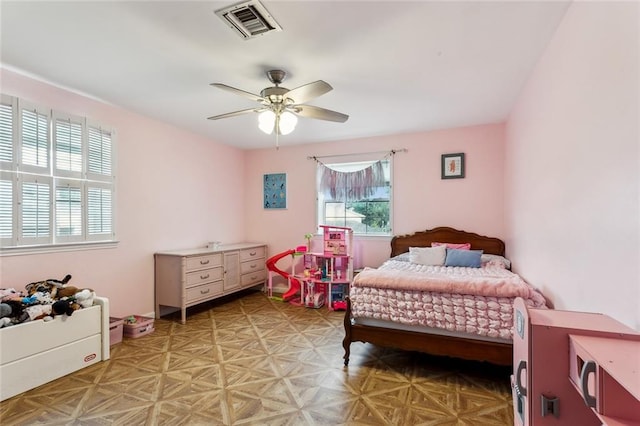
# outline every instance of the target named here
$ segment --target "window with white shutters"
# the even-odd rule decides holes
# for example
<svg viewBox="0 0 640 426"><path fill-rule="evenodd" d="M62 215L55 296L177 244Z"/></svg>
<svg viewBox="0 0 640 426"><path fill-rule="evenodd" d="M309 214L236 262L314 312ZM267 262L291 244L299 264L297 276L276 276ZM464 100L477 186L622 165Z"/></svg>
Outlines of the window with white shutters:
<svg viewBox="0 0 640 426"><path fill-rule="evenodd" d="M0 102L0 162L5 170L13 168L15 155L14 152L14 115L16 110L14 106L15 102L15 98L3 95L2 96Z"/></svg>
<svg viewBox="0 0 640 426"><path fill-rule="evenodd" d="M77 245L115 242L115 198L114 131L97 123L88 123L86 119L26 103L19 99L2 94L0 105L0 253L5 254L28 252L32 250L53 249L58 245L64 249Z"/></svg>
<svg viewBox="0 0 640 426"><path fill-rule="evenodd" d="M80 182L76 181L57 180L55 187L55 225L57 241L78 241L82 235L82 188Z"/></svg>
<svg viewBox="0 0 640 426"><path fill-rule="evenodd" d="M98 180L110 180L112 175L112 159L113 151L111 130L101 128L90 124L88 127L88 153L87 158L88 164L87 169L88 175L91 179Z"/></svg>
<svg viewBox="0 0 640 426"><path fill-rule="evenodd" d="M15 188L15 176L5 172L0 172L0 240L5 246L13 240L15 231L14 222L15 217L14 212L15 198L14 200Z"/></svg>
<svg viewBox="0 0 640 426"><path fill-rule="evenodd" d="M31 175L24 175L19 179L21 188L19 201L20 221L19 225L21 230L20 235L21 244L42 244L51 243L52 214L51 209L51 179L46 177L42 177Z"/></svg>
<svg viewBox="0 0 640 426"><path fill-rule="evenodd" d="M50 113L36 107L20 107L20 126L18 130L20 135L21 157L19 164L19 168L24 171L31 171L37 173L44 173L49 169L50 147L50 137L49 133L50 125Z"/></svg>
<svg viewBox="0 0 640 426"><path fill-rule="evenodd" d="M83 120L79 118L63 117L56 114L53 120L54 148L55 174L59 176L80 177L83 169Z"/></svg>
<svg viewBox="0 0 640 426"><path fill-rule="evenodd" d="M88 184L87 193L87 205L88 223L87 230L88 238L91 239L103 235L110 235L113 231L113 194L111 188L97 184Z"/></svg>

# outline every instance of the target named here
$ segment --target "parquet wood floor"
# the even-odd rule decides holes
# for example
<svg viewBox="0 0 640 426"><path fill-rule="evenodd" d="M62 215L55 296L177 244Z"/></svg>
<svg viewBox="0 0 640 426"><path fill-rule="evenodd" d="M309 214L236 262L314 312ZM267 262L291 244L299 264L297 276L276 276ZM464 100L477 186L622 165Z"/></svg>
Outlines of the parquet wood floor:
<svg viewBox="0 0 640 426"><path fill-rule="evenodd" d="M513 418L508 369L484 364L432 357L422 354L379 348L369 344L353 343L349 368L342 365L343 312L332 312L324 308L314 310L270 300L263 293L255 290L188 310L187 325L170 316L155 320L155 333L136 339L124 338L123 342L112 346L111 359L97 364L0 403L0 424L7 425L366 425L513 425Z"/></svg>

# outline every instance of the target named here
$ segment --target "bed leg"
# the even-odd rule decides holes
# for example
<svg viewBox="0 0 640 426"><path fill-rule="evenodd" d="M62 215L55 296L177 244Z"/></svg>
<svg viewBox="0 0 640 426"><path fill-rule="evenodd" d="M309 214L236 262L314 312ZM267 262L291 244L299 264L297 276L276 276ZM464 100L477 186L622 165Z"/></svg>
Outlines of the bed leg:
<svg viewBox="0 0 640 426"><path fill-rule="evenodd" d="M344 366L348 366L350 354L351 334L351 302L349 296L346 299L347 304L347 308L345 312L344 322L345 336L343 340L343 346L345 353L343 357L344 359Z"/></svg>

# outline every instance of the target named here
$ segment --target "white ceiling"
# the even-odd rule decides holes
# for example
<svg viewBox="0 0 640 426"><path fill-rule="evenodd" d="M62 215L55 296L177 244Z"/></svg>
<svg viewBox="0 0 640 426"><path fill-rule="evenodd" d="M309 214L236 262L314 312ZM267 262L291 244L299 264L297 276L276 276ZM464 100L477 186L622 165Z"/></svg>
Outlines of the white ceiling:
<svg viewBox="0 0 640 426"><path fill-rule="evenodd" d="M274 138L257 129L257 113L213 121L207 117L259 105L247 99L208 85L214 81L255 93L271 85L264 73L270 69L283 69L289 74L282 85L290 89L320 79L332 85L334 90L308 103L350 115L346 124L301 118L294 133L280 138L280 146L422 131L505 121L518 94L566 11L569 1L439 1L261 1L284 30L244 41L213 13L238 1L179 1L41 2L0 0L1 62L4 67L20 70L56 84L240 148L259 148L271 146Z"/></svg>

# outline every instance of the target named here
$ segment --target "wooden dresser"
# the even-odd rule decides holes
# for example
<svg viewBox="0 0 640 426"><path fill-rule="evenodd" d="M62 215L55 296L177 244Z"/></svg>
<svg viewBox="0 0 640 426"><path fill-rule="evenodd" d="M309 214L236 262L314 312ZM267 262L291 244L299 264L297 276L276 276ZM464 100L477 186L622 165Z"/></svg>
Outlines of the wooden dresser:
<svg viewBox="0 0 640 426"><path fill-rule="evenodd" d="M238 243L234 244L223 245L215 249L202 248L160 252L154 253L155 267L155 316L159 319L161 306L179 308L181 312L181 322L186 324L186 308L250 287L265 283L267 276L265 265L267 246L262 243Z"/></svg>

